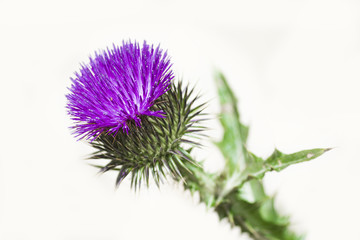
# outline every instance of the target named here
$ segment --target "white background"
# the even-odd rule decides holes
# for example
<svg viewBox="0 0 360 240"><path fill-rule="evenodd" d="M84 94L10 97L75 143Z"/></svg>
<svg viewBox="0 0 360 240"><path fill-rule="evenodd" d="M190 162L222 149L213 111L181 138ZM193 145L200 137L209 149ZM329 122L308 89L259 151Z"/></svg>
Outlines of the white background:
<svg viewBox="0 0 360 240"><path fill-rule="evenodd" d="M251 126L249 149L265 158L276 147L286 153L317 147L336 147L331 151L312 162L290 167L282 172L268 174L265 179L268 192L277 195L277 204L284 214L290 214L295 231L306 233L309 240L330 239L359 240L360 164L359 155L360 133L360 83L360 2L341 0L285 1L275 0L253 1L164 1L0 1L0 124L1 128L0 149L0 239L9 240L35 239L40 240L189 239L248 239L236 229L231 229L226 221L219 222L216 214L208 210L180 186L170 183L163 185L160 190L154 187L136 194L129 189L129 182L125 181L118 190L114 189L115 174L109 173L100 176L83 159L93 151L86 144L75 140L68 129L71 124L65 109L67 88L70 84L70 78L94 51L129 39L159 43L172 55L173 69L177 76L197 85L206 100L210 100L208 112L215 114L219 108L212 76L214 68L222 69L239 99L243 120ZM206 159L207 170L219 170L223 164L219 154L210 143L204 150L197 153L198 159ZM208 123L214 130L210 133L216 140L221 134L218 123L214 121Z"/></svg>

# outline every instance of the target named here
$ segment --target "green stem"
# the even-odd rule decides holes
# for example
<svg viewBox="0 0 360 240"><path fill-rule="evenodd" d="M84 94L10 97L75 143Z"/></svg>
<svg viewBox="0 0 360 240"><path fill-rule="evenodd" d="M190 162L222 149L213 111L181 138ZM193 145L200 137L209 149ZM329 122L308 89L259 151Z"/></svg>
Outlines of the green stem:
<svg viewBox="0 0 360 240"><path fill-rule="evenodd" d="M185 189L189 189L193 193L198 192L200 197L200 201L205 203L208 207L213 209L218 215L220 219L227 218L229 222L232 226L236 226L240 228L242 232L247 232L254 240L286 240L301 239L291 232L288 228L288 223L276 223L266 220L262 214L263 207L262 203L250 203L242 199L240 195L241 189L234 189L219 200L218 199L224 185L222 181L223 177L215 174L211 174L206 172L201 165L196 166L190 163L184 164L187 169L179 166L179 169L183 177ZM263 192L261 180L253 183L260 185L260 192ZM267 200L271 200L271 198L264 194ZM276 211L274 214L279 215Z"/></svg>

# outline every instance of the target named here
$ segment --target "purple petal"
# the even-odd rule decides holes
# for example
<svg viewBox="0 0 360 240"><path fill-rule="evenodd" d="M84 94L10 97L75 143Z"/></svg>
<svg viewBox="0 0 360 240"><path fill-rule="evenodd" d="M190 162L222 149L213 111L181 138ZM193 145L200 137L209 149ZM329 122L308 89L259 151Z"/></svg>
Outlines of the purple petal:
<svg viewBox="0 0 360 240"><path fill-rule="evenodd" d="M114 45L112 49L108 49L100 53L95 53L95 57L90 59L89 65L82 65L80 71L75 74L75 78L72 78L72 85L70 88L70 93L66 96L68 100L67 108L70 116L77 123L71 128L75 129L74 134L80 139L84 138L93 140L103 132L115 134L121 129L127 133L129 129L127 122L133 120L138 127L141 127L140 115L145 115L159 117L165 117L165 113L158 111L153 112L149 110L156 100L167 91L174 77L171 68L170 60L166 52L163 53L159 46L155 48L144 42L141 49L138 42L125 42L119 47Z"/></svg>

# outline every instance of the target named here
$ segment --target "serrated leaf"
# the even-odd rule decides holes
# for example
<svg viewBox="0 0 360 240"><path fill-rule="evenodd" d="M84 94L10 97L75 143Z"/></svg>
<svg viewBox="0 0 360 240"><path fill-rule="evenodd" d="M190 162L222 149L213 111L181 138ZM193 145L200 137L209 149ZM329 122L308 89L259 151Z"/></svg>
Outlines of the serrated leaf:
<svg viewBox="0 0 360 240"><path fill-rule="evenodd" d="M262 180L266 172L273 171L279 171L293 164L308 161L319 156L329 149L314 149L302 151L291 154L284 154L277 150L265 161L248 151L246 147L246 142L248 134L248 127L241 123L237 105L237 101L225 78L221 73L216 73L215 80L218 88L218 92L221 108L220 118L219 119L224 130L224 134L222 140L216 144L221 151L226 161L225 169L221 176L221 186L218 187L217 196L215 207L220 218L228 218L231 224L235 225L241 228L243 232L248 232L253 239L260 240L289 240L302 239L304 238L293 233L288 229L289 219L281 216L277 211L274 205L274 200L265 193Z"/></svg>
<svg viewBox="0 0 360 240"><path fill-rule="evenodd" d="M316 158L320 156L324 153L330 150L330 148L316 148L318 149L313 149L301 151L291 154L285 154L276 149L275 150L271 156L264 162L264 165L267 169L267 171L273 171L271 170L280 171L289 166L293 164L309 161Z"/></svg>
<svg viewBox="0 0 360 240"><path fill-rule="evenodd" d="M258 179L262 179L266 172L273 171L280 171L291 165L298 163L309 161L316 158L320 156L324 153L330 150L329 148L319 148L313 149L300 151L292 154L287 154L281 153L279 150L275 150L273 154L269 158L264 161L254 155L254 154L250 153L250 155L254 160L253 164L249 164L245 170L240 174L237 177L233 182L234 185L238 183L238 187L242 186L245 182L251 180L255 178ZM230 192L232 189L226 189L223 194L224 195Z"/></svg>
<svg viewBox="0 0 360 240"><path fill-rule="evenodd" d="M215 81L217 86L221 109L220 116L219 114L221 124L224 130L223 138L217 145L221 151L225 158L227 171L230 175L235 172L243 170L246 166L245 149L249 128L240 122L240 116L238 111L237 100L234 94L228 84L225 77L222 73L218 72L215 76Z"/></svg>

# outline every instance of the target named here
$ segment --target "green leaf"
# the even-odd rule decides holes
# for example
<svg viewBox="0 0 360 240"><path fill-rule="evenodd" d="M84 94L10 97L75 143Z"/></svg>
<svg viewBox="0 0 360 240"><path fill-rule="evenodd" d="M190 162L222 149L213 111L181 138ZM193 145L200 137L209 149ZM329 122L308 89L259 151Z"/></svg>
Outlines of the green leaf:
<svg viewBox="0 0 360 240"><path fill-rule="evenodd" d="M332 149L328 148L316 148L318 149L314 149L306 150L302 151L291 154L284 154L276 149L273 153L264 163L265 168L269 171L275 170L276 171L280 171L289 166L293 164L309 161L316 158L320 156L324 153Z"/></svg>
<svg viewBox="0 0 360 240"><path fill-rule="evenodd" d="M246 182L255 178L258 179L262 179L266 172L273 171L280 171L293 164L309 161L316 158L320 156L324 153L330 150L330 148L317 148L315 149L305 150L290 154L285 154L276 149L270 157L264 161L257 157L253 154L249 152L249 156L251 156L253 163L248 165L246 169L234 180L232 184L234 185L239 184L236 186L240 187ZM227 190L223 192L222 195L223 196L233 190L231 189L224 189Z"/></svg>
<svg viewBox="0 0 360 240"><path fill-rule="evenodd" d="M288 229L289 222L288 218L280 215L277 211L274 205L274 199L266 194L262 183L262 179L267 171L280 171L293 164L311 160L321 155L329 149L314 149L302 151L291 154L284 154L277 150L268 158L264 160L252 153L246 148L246 144L249 128L241 123L240 115L238 111L237 100L229 86L223 74L217 72L215 78L217 86L221 109L219 119L224 130L223 139L216 144L221 151L225 159L226 163L224 171L218 179L216 194L215 209L221 219L226 217L231 224L240 227L242 231L248 232L253 239L260 240L287 240L302 239L302 236L298 236Z"/></svg>
<svg viewBox="0 0 360 240"><path fill-rule="evenodd" d="M219 115L221 124L224 130L223 138L217 145L221 151L225 158L226 162L226 169L227 173L231 175L232 173L242 171L246 166L246 149L245 149L249 128L240 122L240 116L238 111L237 100L234 94L228 84L223 74L218 71L215 75L215 81L217 86L220 103L221 107L221 111Z"/></svg>

